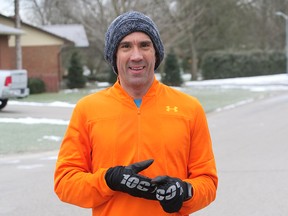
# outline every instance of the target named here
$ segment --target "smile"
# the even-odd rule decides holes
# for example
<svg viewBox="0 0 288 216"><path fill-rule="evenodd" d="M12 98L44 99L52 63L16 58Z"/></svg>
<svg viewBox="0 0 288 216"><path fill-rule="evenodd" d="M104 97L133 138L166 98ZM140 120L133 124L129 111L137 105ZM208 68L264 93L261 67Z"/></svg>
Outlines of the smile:
<svg viewBox="0 0 288 216"><path fill-rule="evenodd" d="M142 70L146 67L142 66L140 67L129 67L129 69L137 71Z"/></svg>

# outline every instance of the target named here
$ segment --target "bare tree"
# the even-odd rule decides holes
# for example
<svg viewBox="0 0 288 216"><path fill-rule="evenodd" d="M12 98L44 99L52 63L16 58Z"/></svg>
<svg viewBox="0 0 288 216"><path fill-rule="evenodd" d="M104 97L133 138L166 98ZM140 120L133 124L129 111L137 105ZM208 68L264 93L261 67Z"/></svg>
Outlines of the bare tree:
<svg viewBox="0 0 288 216"><path fill-rule="evenodd" d="M279 49L280 47L284 47L285 35L285 20L276 16L275 13L278 11L288 14L288 0L276 0L272 1L264 0L254 0L251 6L253 8L253 12L255 19L252 32L257 40L254 41L257 47L263 50ZM278 36L283 36L281 37Z"/></svg>
<svg viewBox="0 0 288 216"><path fill-rule="evenodd" d="M167 1L159 0L154 1L160 9L161 7L161 12L154 13L154 18L159 25L159 26L163 41L165 41L165 47L168 51L173 47L178 56L183 59L189 56L190 60L190 72L192 76L192 79L196 80L198 75L198 68L197 41L197 35L204 31L205 31L205 27L196 29L196 25L204 11L203 5L199 4L197 0L183 0L179 1L173 0ZM153 6L155 7L155 3Z"/></svg>
<svg viewBox="0 0 288 216"><path fill-rule="evenodd" d="M197 79L199 68L198 64L201 59L202 55L206 52L217 50L229 50L270 49L283 47L284 35L283 20L275 16L275 11L280 10L285 11L288 6L288 0L276 0L272 1L264 0L184 0L147 0L143 1L139 0L22 0L27 2L26 6L30 11L31 20L39 25L58 24L80 23L84 26L89 39L90 47L82 53L86 56L86 64L97 72L103 71L106 66L103 56L104 40L104 36L108 26L114 18L125 11L136 10L143 12L152 18L159 28L161 36L165 46L166 54L172 46L179 59L188 59L190 66L188 70L192 75L192 79Z"/></svg>

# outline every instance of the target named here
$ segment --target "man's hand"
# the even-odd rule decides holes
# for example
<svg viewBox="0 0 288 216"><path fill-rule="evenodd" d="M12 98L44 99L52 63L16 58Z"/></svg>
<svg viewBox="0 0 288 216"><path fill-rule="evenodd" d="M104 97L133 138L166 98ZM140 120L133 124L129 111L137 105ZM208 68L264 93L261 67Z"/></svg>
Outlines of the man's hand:
<svg viewBox="0 0 288 216"><path fill-rule="evenodd" d="M156 198L159 200L162 207L165 212L170 213L178 212L181 209L183 202L191 198L192 196L192 189L191 184L185 182L180 179L167 176L159 176L151 180L152 184L156 184L157 189L156 192Z"/></svg>
<svg viewBox="0 0 288 216"><path fill-rule="evenodd" d="M130 194L131 195L137 197L153 200L157 200L156 197L156 190L155 185L151 185L151 179L147 177L137 174L147 168L155 161L151 159L147 160L141 162L135 163L128 166L119 166L113 167L108 169L106 173L105 178L107 184L112 190L119 191Z"/></svg>

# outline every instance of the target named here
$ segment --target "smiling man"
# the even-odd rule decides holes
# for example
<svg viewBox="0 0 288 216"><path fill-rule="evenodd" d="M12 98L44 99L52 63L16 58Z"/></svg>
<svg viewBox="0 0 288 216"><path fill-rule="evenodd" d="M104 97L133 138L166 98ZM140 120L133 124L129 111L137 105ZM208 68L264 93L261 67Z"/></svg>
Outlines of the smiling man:
<svg viewBox="0 0 288 216"><path fill-rule="evenodd" d="M164 56L163 45L156 25L150 18L139 12L131 11L121 15L112 22L107 31L105 39L105 58L112 67L118 78L117 82L111 87L85 97L78 102L74 110L60 149L56 166L54 189L60 199L65 202L87 208L92 208L92 216L108 216L112 215L139 216L187 215L207 206L215 199L218 181L215 162L210 135L204 111L197 99L167 86L156 80L154 73L159 66Z"/></svg>
<svg viewBox="0 0 288 216"><path fill-rule="evenodd" d="M148 35L144 33L140 32L133 32L122 39L122 40L119 44L117 51L116 57L117 66L117 70L119 74L119 80L121 85L127 92L131 96L135 99L141 99L146 93L152 84L154 79L155 56L156 56L155 50L152 42Z"/></svg>

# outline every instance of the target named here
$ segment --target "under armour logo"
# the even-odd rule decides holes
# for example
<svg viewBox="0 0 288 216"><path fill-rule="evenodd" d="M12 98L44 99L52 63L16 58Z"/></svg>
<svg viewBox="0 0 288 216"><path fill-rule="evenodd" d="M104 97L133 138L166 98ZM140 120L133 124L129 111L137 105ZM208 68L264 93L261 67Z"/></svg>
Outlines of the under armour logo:
<svg viewBox="0 0 288 216"><path fill-rule="evenodd" d="M178 107L176 106L172 107L168 106L166 106L166 111L169 112L171 111L178 112Z"/></svg>

